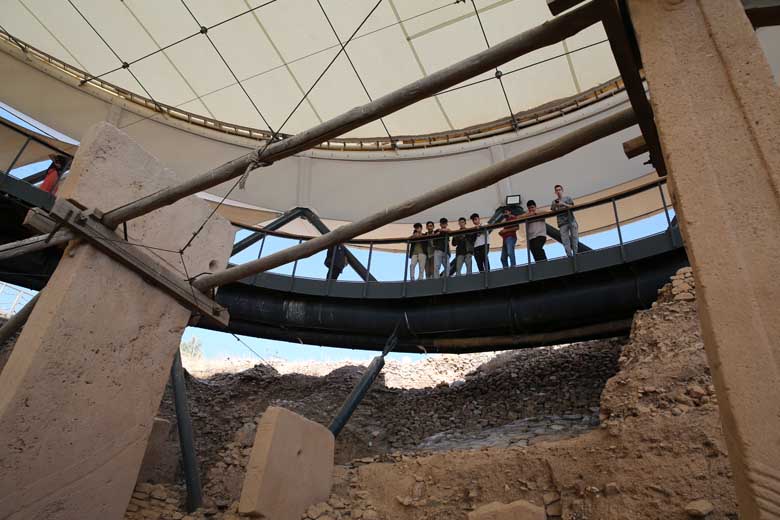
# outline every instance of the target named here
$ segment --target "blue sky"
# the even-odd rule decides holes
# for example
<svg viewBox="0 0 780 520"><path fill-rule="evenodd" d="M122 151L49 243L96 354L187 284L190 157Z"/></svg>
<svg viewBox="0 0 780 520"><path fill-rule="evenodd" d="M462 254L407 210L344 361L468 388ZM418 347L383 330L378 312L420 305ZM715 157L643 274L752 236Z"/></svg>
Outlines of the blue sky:
<svg viewBox="0 0 780 520"><path fill-rule="evenodd" d="M242 340L263 358L280 358L290 360L318 360L329 361L352 360L368 360L375 356L377 352L306 345L242 336ZM202 341L205 358L259 359L230 334L190 327L185 330L183 341L196 336ZM371 274L381 281L403 280L407 263L405 254L374 251L371 260ZM663 231L667 225L664 213L636 222L621 226L624 243ZM240 263L257 258L261 248L264 256L296 244L298 241L268 236L264 244L258 243L233 257L231 262ZM76 142L54 130L0 103L0 116L27 128ZM325 251L299 261L296 270L296 276L315 278L324 278L328 272L324 264ZM617 230L611 230L585 237L582 241L594 249L619 244ZM39 171L48 165L48 161L15 169L10 173L17 177L22 177ZM544 247L549 259L564 256L563 247L555 242ZM361 277L348 265L339 279L358 282ZM351 252L364 264L368 266L368 249L350 248ZM500 267L500 251L491 251L490 256L491 266L495 269ZM274 268L271 272L291 275L294 265L290 264ZM517 249L516 256L519 264L525 264L527 251L523 249ZM423 354L391 354L390 359L405 359L418 357ZM251 232L242 230L236 236L236 240L243 238Z"/></svg>

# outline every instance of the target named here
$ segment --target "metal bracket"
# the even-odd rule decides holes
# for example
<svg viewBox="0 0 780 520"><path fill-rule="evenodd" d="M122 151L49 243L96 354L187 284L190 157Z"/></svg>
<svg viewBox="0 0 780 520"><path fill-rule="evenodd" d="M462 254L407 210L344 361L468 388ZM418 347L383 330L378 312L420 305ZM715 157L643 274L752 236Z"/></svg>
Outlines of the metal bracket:
<svg viewBox="0 0 780 520"><path fill-rule="evenodd" d="M229 314L225 308L195 288L176 271L164 265L155 257L146 252L139 246L128 243L112 230L101 223L97 218L98 212L83 209L77 202L58 198L53 205L48 217L71 229L98 249L136 272L149 282L163 289L196 315L212 320L222 326L227 326L229 322ZM34 209L28 214L27 223L32 226L41 221L41 216L47 216L42 210Z"/></svg>

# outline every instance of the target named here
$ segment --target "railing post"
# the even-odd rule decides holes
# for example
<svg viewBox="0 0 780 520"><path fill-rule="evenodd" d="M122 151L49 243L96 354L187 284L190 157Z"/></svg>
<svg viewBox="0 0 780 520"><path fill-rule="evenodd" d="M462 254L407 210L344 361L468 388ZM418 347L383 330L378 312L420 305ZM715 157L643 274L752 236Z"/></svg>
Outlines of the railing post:
<svg viewBox="0 0 780 520"><path fill-rule="evenodd" d="M6 175L10 175L11 172L14 168L18 160L24 152L26 148L31 140L28 136L19 151L15 156L12 161L6 172L5 171Z"/></svg>
<svg viewBox="0 0 780 520"><path fill-rule="evenodd" d="M658 185L665 216L667 223L667 233L668 233L673 246L676 245L674 235L671 228L671 220L669 214L668 209L663 190L663 185L659 181Z"/></svg>
<svg viewBox="0 0 780 520"><path fill-rule="evenodd" d="M621 259L625 262L626 259L625 254L624 245L619 220L618 212L616 204L616 200L612 197L611 202L615 219L616 227L618 233L621 255Z"/></svg>
<svg viewBox="0 0 780 520"><path fill-rule="evenodd" d="M409 272L409 266L408 262L410 249L411 245L410 241L407 240L406 244L404 260L403 259L404 271L404 276L402 288L402 297L406 297L406 292L408 276Z"/></svg>
<svg viewBox="0 0 780 520"><path fill-rule="evenodd" d="M291 276L290 291L292 291L294 287L295 277L297 269L298 262L297 258L294 262L293 268ZM303 239L299 239L298 245L300 245L303 241Z"/></svg>
<svg viewBox="0 0 780 520"><path fill-rule="evenodd" d="M574 274L577 272L577 259L576 261L577 253L573 251L572 252L571 261ZM570 207L567 212L569 218L569 222L573 221L575 217L574 216L573 211ZM579 231L578 233L578 247L579 245ZM574 244L570 244L570 246Z"/></svg>
<svg viewBox="0 0 780 520"><path fill-rule="evenodd" d="M369 252L367 264L367 275L364 281L363 290L363 297L367 296L367 289L371 278L370 273L372 259L373 251L373 247L374 243L370 241L369 246Z"/></svg>
<svg viewBox="0 0 780 520"><path fill-rule="evenodd" d="M485 242L484 247L483 272L483 282L484 288L488 288L488 276L490 271L489 258L490 247L489 246L489 233L486 228L484 231Z"/></svg>
<svg viewBox="0 0 780 520"><path fill-rule="evenodd" d="M530 222L526 221L525 224L526 249L527 253L527 265L529 281L533 280L530 247L530 242L528 234L528 226Z"/></svg>

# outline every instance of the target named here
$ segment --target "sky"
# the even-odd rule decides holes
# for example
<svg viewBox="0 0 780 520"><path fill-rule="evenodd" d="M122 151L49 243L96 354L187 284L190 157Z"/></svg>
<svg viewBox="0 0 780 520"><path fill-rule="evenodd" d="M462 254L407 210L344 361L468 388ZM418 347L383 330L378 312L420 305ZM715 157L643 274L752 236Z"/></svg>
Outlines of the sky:
<svg viewBox="0 0 780 520"><path fill-rule="evenodd" d="M377 352L298 344L239 335L241 342L230 334L193 327L189 327L184 332L183 341L189 341L194 335L202 341L204 357L208 359L247 359L259 361L276 358L295 361L308 360L331 361L366 361L375 356ZM403 280L407 263L406 254L376 251L372 254L370 272L380 281ZM294 268L296 276L323 279L327 274L327 268L324 264L325 251L299 261L296 266L289 264L271 270L270 272L290 275ZM662 232L667 228L666 215L660 214L646 219L621 226L623 242L628 242L656 233ZM232 263L241 263L257 258L261 250L264 256L297 244L298 241L268 236L264 241L256 244L231 258ZM75 143L72 139L0 103L0 116L27 128ZM594 249L616 245L620 242L616 229L584 237L581 241ZM20 178L39 171L50 163L46 161L14 169L10 174ZM549 259L564 256L563 247L556 242L544 246ZM338 280L358 282L361 277L348 265ZM354 247L349 249L366 267L368 264L368 250ZM426 356L425 354L390 354L389 358L406 361ZM493 269L501 268L500 250L490 252L490 264ZM516 254L518 265L525 265L527 256L527 249L518 247ZM250 231L242 230L236 234L236 242L248 235ZM675 213L670 208L670 219ZM0 309L4 299L0 298ZM476 273L476 264L472 266Z"/></svg>

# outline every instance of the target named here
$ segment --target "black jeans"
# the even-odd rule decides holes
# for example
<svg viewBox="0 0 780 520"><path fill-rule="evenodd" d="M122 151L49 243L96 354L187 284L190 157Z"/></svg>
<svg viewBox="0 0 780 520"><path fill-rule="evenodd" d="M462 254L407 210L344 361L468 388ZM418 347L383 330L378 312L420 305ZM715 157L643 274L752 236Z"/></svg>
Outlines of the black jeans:
<svg viewBox="0 0 780 520"><path fill-rule="evenodd" d="M479 272L490 271L489 258L487 255L488 251L488 245L482 245L480 246L475 246L474 251L474 256Z"/></svg>
<svg viewBox="0 0 780 520"><path fill-rule="evenodd" d="M547 260L546 254L543 247L546 241L546 236L539 236L530 240L529 244L529 248L532 254L535 261Z"/></svg>

